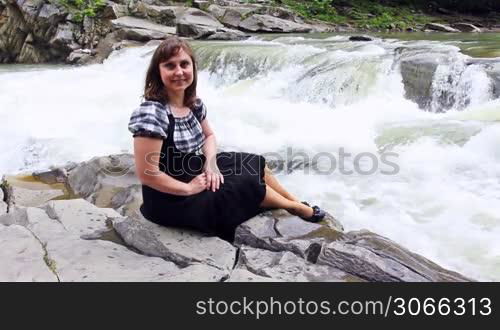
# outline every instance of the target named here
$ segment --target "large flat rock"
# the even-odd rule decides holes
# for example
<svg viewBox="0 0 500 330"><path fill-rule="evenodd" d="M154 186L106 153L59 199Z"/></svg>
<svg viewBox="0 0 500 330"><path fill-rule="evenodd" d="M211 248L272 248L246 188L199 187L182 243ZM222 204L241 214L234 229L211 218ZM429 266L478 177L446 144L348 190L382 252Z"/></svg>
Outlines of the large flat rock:
<svg viewBox="0 0 500 330"><path fill-rule="evenodd" d="M122 246L106 241L96 240L60 239L48 243L46 248L55 270L61 281L135 281L144 282L153 281L157 282L166 281L220 281L226 274L213 267L202 265L197 265L193 268L181 269L173 263L158 257L150 257L138 254Z"/></svg>
<svg viewBox="0 0 500 330"><path fill-rule="evenodd" d="M239 24L239 28L251 32L271 32L294 33L300 33L309 32L313 29L310 25L297 23L268 15L263 15L255 14L250 16L244 20Z"/></svg>
<svg viewBox="0 0 500 330"><path fill-rule="evenodd" d="M101 237L106 232L110 231L110 227L107 225L106 221L111 218L115 218L121 215L113 209L105 208L99 208L83 199L75 199L73 200L50 201L45 205L43 207L49 217L58 221L62 224L65 229L73 234L77 235L84 239L93 239Z"/></svg>
<svg viewBox="0 0 500 330"><path fill-rule="evenodd" d="M0 281L3 282L54 282L58 280L54 273L52 272L44 260L45 253L42 245L29 230L22 226L16 225L6 226L0 224Z"/></svg>
<svg viewBox="0 0 500 330"><path fill-rule="evenodd" d="M236 256L236 248L229 243L217 237L212 237L206 236L200 233L184 229L172 228L157 225L141 217L137 218L128 217L126 218L117 218L112 220L115 229L126 243L126 244L135 248L145 255L156 256L172 261L181 266L185 266L194 263L203 263L217 268L227 272L233 268Z"/></svg>
<svg viewBox="0 0 500 330"><path fill-rule="evenodd" d="M60 281L191 281L221 281L228 277L228 272L206 264L194 263L180 267L175 263L159 257L153 257L140 254L122 245L102 240L87 240L81 239L79 233L75 234L74 229L80 228L69 220L67 229L62 221L49 217L44 210L37 208L22 208L13 210L13 212L0 217L0 224L14 228L21 226L27 229L34 237L45 253L42 259ZM63 218L72 212L56 206L55 212ZM31 267L27 263L24 267Z"/></svg>
<svg viewBox="0 0 500 330"><path fill-rule="evenodd" d="M152 31L162 33L166 36L168 35L172 35L176 33L175 27L166 26L151 22L149 20L128 16L123 16L111 21L112 24L115 29L123 28L132 29L139 29Z"/></svg>

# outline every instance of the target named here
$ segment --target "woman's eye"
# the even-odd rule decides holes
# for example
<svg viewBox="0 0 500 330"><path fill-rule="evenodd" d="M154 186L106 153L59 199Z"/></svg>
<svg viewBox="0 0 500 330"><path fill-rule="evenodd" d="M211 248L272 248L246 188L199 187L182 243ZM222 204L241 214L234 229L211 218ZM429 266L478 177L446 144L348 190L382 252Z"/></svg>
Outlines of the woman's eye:
<svg viewBox="0 0 500 330"><path fill-rule="evenodd" d="M190 63L187 61L181 63L181 67L186 68L184 67L188 67Z"/></svg>

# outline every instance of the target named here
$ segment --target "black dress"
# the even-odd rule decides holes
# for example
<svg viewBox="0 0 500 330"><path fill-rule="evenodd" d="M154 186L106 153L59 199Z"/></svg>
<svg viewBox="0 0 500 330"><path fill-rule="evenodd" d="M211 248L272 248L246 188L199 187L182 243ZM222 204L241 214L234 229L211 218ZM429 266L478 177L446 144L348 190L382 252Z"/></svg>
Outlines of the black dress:
<svg viewBox="0 0 500 330"><path fill-rule="evenodd" d="M224 177L224 182L217 191L206 190L192 196L181 196L160 192L146 185L142 185L143 203L140 208L142 215L147 219L155 223L166 226L183 227L194 229L213 235L229 241L233 241L236 227L261 212L260 205L265 197L266 189L264 178L265 160L263 156L248 153L232 152L222 152L217 154L217 165ZM202 154L181 152L177 147L174 142L175 119L172 114L168 114L168 135L163 141L159 163L160 170L178 180L187 183L202 172L205 158Z"/></svg>

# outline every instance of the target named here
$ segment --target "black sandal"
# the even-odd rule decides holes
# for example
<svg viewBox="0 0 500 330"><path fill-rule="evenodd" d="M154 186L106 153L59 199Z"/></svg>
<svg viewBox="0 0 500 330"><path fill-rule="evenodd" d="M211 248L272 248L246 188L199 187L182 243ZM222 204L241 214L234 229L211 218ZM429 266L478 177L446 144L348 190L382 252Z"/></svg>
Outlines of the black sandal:
<svg viewBox="0 0 500 330"><path fill-rule="evenodd" d="M315 223L320 222L326 216L326 212L318 207L319 206L312 206L313 211L313 215L312 216L308 218L303 217L299 217L305 221ZM310 205L306 202L301 202L304 204L310 207Z"/></svg>

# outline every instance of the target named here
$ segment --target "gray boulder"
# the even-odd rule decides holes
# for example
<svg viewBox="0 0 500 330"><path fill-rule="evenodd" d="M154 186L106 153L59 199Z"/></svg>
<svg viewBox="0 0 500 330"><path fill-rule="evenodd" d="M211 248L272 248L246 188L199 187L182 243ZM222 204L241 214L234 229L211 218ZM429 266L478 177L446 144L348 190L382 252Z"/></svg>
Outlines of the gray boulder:
<svg viewBox="0 0 500 330"><path fill-rule="evenodd" d="M116 194L112 197L110 207L118 211L121 215L126 216L136 216L140 215L139 209L143 201L142 196L142 185L138 184L134 184L122 190Z"/></svg>
<svg viewBox="0 0 500 330"><path fill-rule="evenodd" d="M93 60L93 56L92 52L88 49L77 49L69 54L65 61L69 64L86 64L92 61Z"/></svg>
<svg viewBox="0 0 500 330"><path fill-rule="evenodd" d="M266 212L255 217L240 225L237 229L235 235L235 243L237 246L246 245L256 248L264 249L277 252L284 251L290 251L307 260L314 262L317 258L321 249L322 242L338 239L342 236L342 232L330 227L338 227L331 219L326 219L320 224L309 223L289 214L283 210L273 210L275 211Z"/></svg>
<svg viewBox="0 0 500 330"><path fill-rule="evenodd" d="M447 62L449 55L443 53L427 52L412 53L403 51L403 54L400 61L400 68L405 91L405 97L415 102L423 109L429 109L432 99L432 86L434 75L439 64Z"/></svg>
<svg viewBox="0 0 500 330"><path fill-rule="evenodd" d="M215 33L211 34L206 37L206 40L213 40L234 41L247 39L251 36L249 35L237 30L225 28L218 28Z"/></svg>
<svg viewBox="0 0 500 330"><path fill-rule="evenodd" d="M173 35L177 32L174 27L166 26L148 21L149 20L128 16L124 16L117 19L110 21L114 29L123 31L120 37L140 41L144 41L154 39L160 39L165 38L169 35ZM135 37L137 39L132 39Z"/></svg>
<svg viewBox="0 0 500 330"><path fill-rule="evenodd" d="M102 157L96 157L86 162L81 163L70 171L68 177L68 183L74 194L83 198L99 207L110 207L113 197L121 191L135 184L141 184L135 175L135 166L133 156L129 154L119 154Z"/></svg>
<svg viewBox="0 0 500 330"><path fill-rule="evenodd" d="M3 196L10 208L11 207L34 206L38 206L46 202L55 198L65 196L66 192L64 186L61 184L48 185L41 182L32 182L32 178L30 176L26 177L21 175L22 176L4 176L2 185L8 192L7 196Z"/></svg>
<svg viewBox="0 0 500 330"><path fill-rule="evenodd" d="M352 41L372 41L373 39L371 37L367 36L353 36L349 37L349 40Z"/></svg>
<svg viewBox="0 0 500 330"><path fill-rule="evenodd" d="M448 32L453 33L460 32L460 30L459 30L443 24L433 23L427 23L424 27L424 29L433 30L433 31Z"/></svg>
<svg viewBox="0 0 500 330"><path fill-rule="evenodd" d="M55 168L55 169L44 171L36 171L32 173L33 178L34 178L39 181L47 184L66 183L67 181L68 174L66 169L64 168Z"/></svg>
<svg viewBox="0 0 500 330"><path fill-rule="evenodd" d="M344 233L324 225L308 223L287 215L280 211L272 211L258 216L239 226L236 232L235 243L242 248L246 246L278 253L289 251L299 258L312 264L327 266L332 268L327 271L323 269L319 274L328 274L322 280L330 276L336 280L397 281L471 281L458 273L447 270L383 237L366 231ZM270 275L271 270L261 271L267 267L261 266L248 266L246 269L260 276ZM275 256L268 261L262 256L254 259L270 264L280 264L276 262L283 256ZM276 274L281 273L280 266L276 266ZM353 277L344 277L344 273ZM250 264L259 265L255 262ZM246 262L244 258L242 263Z"/></svg>
<svg viewBox="0 0 500 330"><path fill-rule="evenodd" d="M8 0L2 14L6 18L4 23L0 28L0 62L8 63L12 62L23 63L37 63L46 62L56 59L63 59L69 54L68 49L50 46L50 40L56 35L59 24L64 22L67 14L62 8L42 0L28 0L21 2L17 2L12 0Z"/></svg>
<svg viewBox="0 0 500 330"><path fill-rule="evenodd" d="M227 8L219 6L219 5L212 4L205 10L208 12L212 15L219 20L223 17Z"/></svg>
<svg viewBox="0 0 500 330"><path fill-rule="evenodd" d="M239 24L239 28L251 32L271 32L294 33L300 33L309 32L313 29L310 25L306 24L301 24L289 21L279 18L268 15L264 15L254 14L244 20Z"/></svg>
<svg viewBox="0 0 500 330"><path fill-rule="evenodd" d="M178 19L177 24L177 34L180 36L185 37L202 38L209 35L213 34L219 29L224 26L214 17L208 13L207 13L195 8L190 8L184 12L182 16Z"/></svg>
<svg viewBox="0 0 500 330"><path fill-rule="evenodd" d="M317 261L318 264L327 265L335 267L369 281L377 281L390 282L397 281L424 282L431 281L436 282L447 281L458 282L471 280L459 274L445 269L425 258L409 251L396 243L386 238L365 230L350 232L345 235L342 240L335 241L324 245Z"/></svg>
<svg viewBox="0 0 500 330"><path fill-rule="evenodd" d="M475 32L479 33L483 31L482 30L476 26L472 24L468 23L455 23L450 25L452 26L452 27L462 32Z"/></svg>
<svg viewBox="0 0 500 330"><path fill-rule="evenodd" d="M177 17L180 13L187 8L182 7L166 6L161 6L149 5L143 2L138 2L132 7L131 11L132 15L136 17L144 18L156 23L167 26L175 26Z"/></svg>

